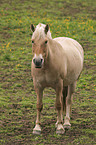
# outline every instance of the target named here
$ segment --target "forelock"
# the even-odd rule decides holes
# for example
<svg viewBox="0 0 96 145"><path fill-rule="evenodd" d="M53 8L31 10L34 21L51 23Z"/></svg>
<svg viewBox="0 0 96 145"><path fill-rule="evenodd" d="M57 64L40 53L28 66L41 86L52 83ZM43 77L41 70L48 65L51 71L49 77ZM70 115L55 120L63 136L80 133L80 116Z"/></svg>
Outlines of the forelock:
<svg viewBox="0 0 96 145"><path fill-rule="evenodd" d="M39 23L36 27L36 29L34 33L33 32L33 37L38 38L36 37L43 38L46 36L44 29L45 31L45 26L47 25ZM50 29L47 33L47 37L52 38L51 35Z"/></svg>

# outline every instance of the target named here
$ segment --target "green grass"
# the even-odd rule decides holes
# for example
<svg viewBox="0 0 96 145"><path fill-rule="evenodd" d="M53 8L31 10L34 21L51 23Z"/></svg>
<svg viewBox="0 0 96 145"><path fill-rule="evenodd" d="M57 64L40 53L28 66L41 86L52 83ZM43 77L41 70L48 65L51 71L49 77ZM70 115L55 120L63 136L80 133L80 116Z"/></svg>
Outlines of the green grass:
<svg viewBox="0 0 96 145"><path fill-rule="evenodd" d="M95 144L96 132L95 124L96 116L95 111L96 101L95 97L96 97L96 51L96 17L95 13L96 9L96 2L92 0L65 0L54 0L50 1L44 0L19 0L15 1L7 0L1 0L0 3L0 145L6 145L21 144L28 145L32 144L36 145L53 144L51 145L60 144L72 145L78 144L83 145L90 145ZM42 124L42 133L39 137L32 134L32 130L35 124L36 114L36 96L31 75L31 62L33 54L32 55L31 37L32 33L30 29L31 22L35 25L42 23L49 24L53 39L54 37L63 36L70 37L77 40L84 48L84 67L81 75L77 83L76 93L74 93L72 110L71 121L72 126L70 130L65 133L65 135L56 135L55 126L56 118L57 114L54 106L55 102L55 91L49 88L44 90L44 99L43 97L44 108L42 112L42 116L41 120Z"/></svg>

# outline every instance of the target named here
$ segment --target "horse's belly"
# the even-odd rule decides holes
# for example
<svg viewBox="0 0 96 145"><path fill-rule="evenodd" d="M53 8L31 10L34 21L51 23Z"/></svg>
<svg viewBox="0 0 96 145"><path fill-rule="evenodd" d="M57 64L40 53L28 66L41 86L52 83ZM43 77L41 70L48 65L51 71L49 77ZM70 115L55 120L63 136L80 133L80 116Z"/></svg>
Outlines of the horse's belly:
<svg viewBox="0 0 96 145"><path fill-rule="evenodd" d="M83 66L84 65L80 62L82 61L77 60L77 62L75 61L70 62L67 66L67 72L65 77L63 69L62 67L61 77L64 81L64 85L66 86L71 84L77 80L82 70Z"/></svg>
<svg viewBox="0 0 96 145"><path fill-rule="evenodd" d="M74 60L76 61L72 60L74 61L70 60L71 61L67 62L67 72L65 76L64 73L65 69L64 71L62 67L61 73L61 77L64 81L64 85L66 86L71 84L77 80L82 70L83 66L83 64L81 60L79 59Z"/></svg>
<svg viewBox="0 0 96 145"><path fill-rule="evenodd" d="M73 83L77 80L78 76L77 78L76 75L72 74L68 75L63 79L63 85L66 86L67 86Z"/></svg>

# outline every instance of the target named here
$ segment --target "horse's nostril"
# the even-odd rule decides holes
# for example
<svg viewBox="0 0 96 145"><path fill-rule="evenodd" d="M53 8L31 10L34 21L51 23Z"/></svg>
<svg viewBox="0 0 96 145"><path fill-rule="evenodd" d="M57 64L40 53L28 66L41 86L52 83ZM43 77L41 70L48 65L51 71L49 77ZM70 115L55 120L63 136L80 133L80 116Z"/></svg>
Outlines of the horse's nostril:
<svg viewBox="0 0 96 145"><path fill-rule="evenodd" d="M33 59L34 65L35 63L35 59Z"/></svg>
<svg viewBox="0 0 96 145"><path fill-rule="evenodd" d="M43 59L41 59L41 64L43 61Z"/></svg>

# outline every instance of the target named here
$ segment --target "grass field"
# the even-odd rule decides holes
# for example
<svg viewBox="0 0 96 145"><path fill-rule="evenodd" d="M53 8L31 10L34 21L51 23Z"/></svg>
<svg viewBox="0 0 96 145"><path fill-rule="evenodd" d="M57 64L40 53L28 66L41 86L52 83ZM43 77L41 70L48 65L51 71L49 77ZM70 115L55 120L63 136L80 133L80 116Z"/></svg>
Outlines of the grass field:
<svg viewBox="0 0 96 145"><path fill-rule="evenodd" d="M47 144L56 145L95 145L96 141L96 76L96 1L92 0L50 0L52 1L44 0L0 0L0 145L43 145ZM57 114L54 106L55 102L55 92L51 88L45 89L43 98L44 108L42 112L42 117L41 121L42 125L42 134L38 136L32 134L32 130L35 124L36 114L36 93L35 93L31 75L31 65L32 55L31 36L32 34L30 28L31 22L36 26L39 22L49 24L53 39L54 37L63 36L70 37L77 40L84 48L84 67L81 75L77 83L76 93L74 93L72 110L71 121L72 126L70 130L66 131L65 135L56 135L55 126L56 118Z"/></svg>

